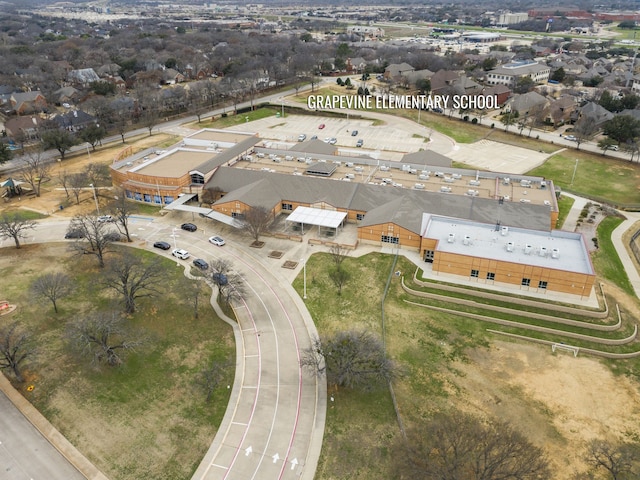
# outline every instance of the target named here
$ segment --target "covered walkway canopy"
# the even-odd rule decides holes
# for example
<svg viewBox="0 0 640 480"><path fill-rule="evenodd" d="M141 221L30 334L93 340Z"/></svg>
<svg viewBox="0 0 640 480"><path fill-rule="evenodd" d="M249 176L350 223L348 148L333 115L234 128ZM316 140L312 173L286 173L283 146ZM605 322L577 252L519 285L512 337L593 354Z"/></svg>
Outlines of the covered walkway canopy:
<svg viewBox="0 0 640 480"><path fill-rule="evenodd" d="M286 220L287 224L292 223L294 229L300 229L302 234L304 234L304 226L309 225L318 226L318 231L320 235L324 227L326 236L337 236L338 228L344 224L347 213L343 212L299 206L290 214Z"/></svg>

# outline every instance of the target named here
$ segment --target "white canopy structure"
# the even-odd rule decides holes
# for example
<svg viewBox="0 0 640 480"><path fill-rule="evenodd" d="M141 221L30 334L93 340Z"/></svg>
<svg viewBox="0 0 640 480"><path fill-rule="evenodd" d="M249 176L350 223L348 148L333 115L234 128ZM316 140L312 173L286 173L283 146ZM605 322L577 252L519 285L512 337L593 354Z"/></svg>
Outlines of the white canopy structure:
<svg viewBox="0 0 640 480"><path fill-rule="evenodd" d="M323 228L328 229L328 234L337 235L339 227L343 225L348 213L338 211L321 209L299 206L287 217L286 222L294 224L294 229L298 224L304 235L304 226L309 225L318 226L318 232L321 233Z"/></svg>

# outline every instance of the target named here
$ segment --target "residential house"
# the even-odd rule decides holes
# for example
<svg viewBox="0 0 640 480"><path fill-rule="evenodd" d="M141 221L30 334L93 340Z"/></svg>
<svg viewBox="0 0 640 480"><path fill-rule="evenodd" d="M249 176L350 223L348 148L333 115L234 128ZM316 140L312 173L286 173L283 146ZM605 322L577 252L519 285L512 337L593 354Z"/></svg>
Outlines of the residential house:
<svg viewBox="0 0 640 480"><path fill-rule="evenodd" d="M61 128L73 132L81 130L92 124L97 122L97 118L81 110L72 110L61 114L57 114L51 117L51 120L57 124Z"/></svg>
<svg viewBox="0 0 640 480"><path fill-rule="evenodd" d="M545 114L545 122L553 125L556 127L570 121L572 113L576 110L577 106L576 98L572 95L562 95L561 97L552 101L551 102L546 109Z"/></svg>
<svg viewBox="0 0 640 480"><path fill-rule="evenodd" d="M346 69L347 73L352 74L358 74L363 72L366 66L366 61L361 57L356 57L354 58L347 58L346 63Z"/></svg>
<svg viewBox="0 0 640 480"><path fill-rule="evenodd" d="M30 115L26 116L10 117L5 123L5 130L8 137L21 144L39 138L39 128L43 122L42 118L36 115Z"/></svg>
<svg viewBox="0 0 640 480"><path fill-rule="evenodd" d="M583 118L589 118L593 119L597 128L601 128L603 124L614 117L614 114L610 112L595 102L589 102L578 109L573 113L572 118L573 121L577 121Z"/></svg>
<svg viewBox="0 0 640 480"><path fill-rule="evenodd" d="M166 68L168 69L164 69L162 76L163 82L167 85L172 85L184 82L186 77L182 74L176 70L171 68Z"/></svg>
<svg viewBox="0 0 640 480"><path fill-rule="evenodd" d="M534 91L523 94L517 94L507 101L505 108L505 112L518 112L519 116L523 117L528 115L539 109L543 109L547 107L549 103L548 99Z"/></svg>
<svg viewBox="0 0 640 480"><path fill-rule="evenodd" d="M95 82L100 81L100 78L94 70L93 68L84 68L70 71L67 76L67 80L70 84L86 88Z"/></svg>
<svg viewBox="0 0 640 480"><path fill-rule="evenodd" d="M444 95L453 93L455 89L455 82L465 73L458 71L440 69L431 76L431 92L435 95Z"/></svg>
<svg viewBox="0 0 640 480"><path fill-rule="evenodd" d="M385 69L384 76L385 79L390 80L397 81L395 82L401 81L401 78L404 74L415 71L414 67L405 62L398 64L392 64L388 65Z"/></svg>
<svg viewBox="0 0 640 480"><path fill-rule="evenodd" d="M41 112L45 110L47 106L47 102L44 96L40 91L36 90L37 91L20 92L11 94L9 101L12 111L19 115L31 114L32 113Z"/></svg>
<svg viewBox="0 0 640 480"><path fill-rule="evenodd" d="M496 97L498 106L501 106L505 104L511 95L511 90L507 87L503 85L495 85L490 87L486 87L481 91L479 95L488 96L486 97L492 96Z"/></svg>
<svg viewBox="0 0 640 480"><path fill-rule="evenodd" d="M67 86L59 89L53 92L56 104L59 105L66 103L72 104L79 100L80 95L80 91L75 88L71 86Z"/></svg>
<svg viewBox="0 0 640 480"><path fill-rule="evenodd" d="M551 70L550 66L531 61L519 61L503 65L487 72L487 83L491 85L501 84L513 88L517 85L518 81L524 78L528 77L536 84L547 83Z"/></svg>
<svg viewBox="0 0 640 480"><path fill-rule="evenodd" d="M118 64L114 63L110 63L101 66L96 69L97 75L102 78L113 76L119 74L121 68Z"/></svg>

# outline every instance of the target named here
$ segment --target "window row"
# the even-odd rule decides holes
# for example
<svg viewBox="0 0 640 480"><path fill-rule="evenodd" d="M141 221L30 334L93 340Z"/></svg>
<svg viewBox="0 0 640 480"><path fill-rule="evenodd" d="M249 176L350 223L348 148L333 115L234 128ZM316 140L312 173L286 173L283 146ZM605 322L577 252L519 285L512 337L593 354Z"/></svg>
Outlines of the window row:
<svg viewBox="0 0 640 480"><path fill-rule="evenodd" d="M527 287L531 286L531 278L522 278L521 282L521 286L525 286ZM472 269L470 273L470 278L479 278L480 271L476 269ZM542 289L546 289L549 282L540 280L538 283L538 287L536 288ZM486 280L491 281L495 280L495 272L487 272L486 276Z"/></svg>
<svg viewBox="0 0 640 480"><path fill-rule="evenodd" d="M132 199L138 201L143 201L147 203L153 203L159 205L172 203L174 200L174 196L164 196L147 194L143 194L139 192L133 192L126 189L126 194L127 198Z"/></svg>

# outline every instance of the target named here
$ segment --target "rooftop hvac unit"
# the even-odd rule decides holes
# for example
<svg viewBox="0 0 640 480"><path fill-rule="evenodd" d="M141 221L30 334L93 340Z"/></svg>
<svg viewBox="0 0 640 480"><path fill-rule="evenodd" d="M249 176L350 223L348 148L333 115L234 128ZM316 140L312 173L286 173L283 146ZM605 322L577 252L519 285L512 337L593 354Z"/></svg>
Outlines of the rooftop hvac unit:
<svg viewBox="0 0 640 480"><path fill-rule="evenodd" d="M408 173L412 174L416 174L417 172L417 170L413 168L412 168L408 170Z"/></svg>
<svg viewBox="0 0 640 480"><path fill-rule="evenodd" d="M462 177L462 175L460 174L452 174L452 178L455 179L461 179Z"/></svg>
<svg viewBox="0 0 640 480"><path fill-rule="evenodd" d="M528 255L530 255L532 251L533 248L532 245L528 244L526 244L524 248L524 253Z"/></svg>
<svg viewBox="0 0 640 480"><path fill-rule="evenodd" d="M454 243L455 239L455 233L449 233L448 236L447 242L450 243Z"/></svg>
<svg viewBox="0 0 640 480"><path fill-rule="evenodd" d="M479 180L471 180L467 183L471 186L480 186L480 184L481 184Z"/></svg>
<svg viewBox="0 0 640 480"><path fill-rule="evenodd" d="M347 174L346 173L345 178L350 179L355 179L355 175L353 174Z"/></svg>
<svg viewBox="0 0 640 480"><path fill-rule="evenodd" d="M346 165L347 167L352 168L354 165L354 163L352 162L347 162Z"/></svg>
<svg viewBox="0 0 640 480"><path fill-rule="evenodd" d="M539 250L539 255L542 257L546 257L547 255L547 248L543 246L541 246Z"/></svg>
<svg viewBox="0 0 640 480"><path fill-rule="evenodd" d="M388 184L392 184L393 182L394 181L390 178L383 178L382 181L382 183Z"/></svg>
<svg viewBox="0 0 640 480"><path fill-rule="evenodd" d="M543 180L543 181L540 182L540 188L542 189L546 189L547 183L547 182Z"/></svg>
<svg viewBox="0 0 640 480"><path fill-rule="evenodd" d="M410 165L402 165L401 168L402 171L405 172L406 172L410 171L411 167Z"/></svg>
<svg viewBox="0 0 640 480"><path fill-rule="evenodd" d="M385 165L381 165L380 167L380 171L389 171L390 169L390 167Z"/></svg>
<svg viewBox="0 0 640 480"><path fill-rule="evenodd" d="M549 206L551 206L551 202L548 200L544 200L544 205Z"/></svg>
<svg viewBox="0 0 640 480"><path fill-rule="evenodd" d="M531 200L523 198L521 198L520 201L522 203L530 203L531 201Z"/></svg>
<svg viewBox="0 0 640 480"><path fill-rule="evenodd" d="M333 163L338 166L341 166L341 161L334 161Z"/></svg>
<svg viewBox="0 0 640 480"><path fill-rule="evenodd" d="M506 246L506 250L509 252L513 252L514 248L514 243L512 242L507 242Z"/></svg>
<svg viewBox="0 0 640 480"><path fill-rule="evenodd" d="M558 260L560 253L558 248L553 248L552 250L551 257Z"/></svg>
<svg viewBox="0 0 640 480"><path fill-rule="evenodd" d="M450 177L445 177L443 181L446 183L454 183L455 181L455 179Z"/></svg>
<svg viewBox="0 0 640 480"><path fill-rule="evenodd" d="M471 237L469 235L465 235L463 239L463 244L466 245L470 245L472 244Z"/></svg>
<svg viewBox="0 0 640 480"><path fill-rule="evenodd" d="M285 161L292 161L293 159L293 157L292 156L288 156L288 155L284 157L285 159Z"/></svg>
<svg viewBox="0 0 640 480"><path fill-rule="evenodd" d="M522 179L520 182L520 186L524 188L530 188L531 186L531 182L530 180Z"/></svg>
<svg viewBox="0 0 640 480"><path fill-rule="evenodd" d="M437 177L442 178L445 176L443 172L435 172L435 174L433 174Z"/></svg>
<svg viewBox="0 0 640 480"><path fill-rule="evenodd" d="M297 161L300 162L305 162L305 158L303 157L297 157Z"/></svg>
<svg viewBox="0 0 640 480"><path fill-rule="evenodd" d="M416 183L414 186L414 189L422 190L425 189L425 185L420 183Z"/></svg>
<svg viewBox="0 0 640 480"><path fill-rule="evenodd" d="M418 177L419 180L428 180L430 178L429 175L424 174L420 174Z"/></svg>
<svg viewBox="0 0 640 480"><path fill-rule="evenodd" d="M451 193L452 189L449 187L443 186L440 188L440 192L443 193Z"/></svg>
<svg viewBox="0 0 640 480"><path fill-rule="evenodd" d="M501 227L501 235L503 236L507 236L509 231L509 227L505 226Z"/></svg>
<svg viewBox="0 0 640 480"><path fill-rule="evenodd" d="M479 194L480 193L476 190L470 189L471 190L467 190L466 195L471 196L478 196Z"/></svg>
<svg viewBox="0 0 640 480"><path fill-rule="evenodd" d="M505 177L503 180L503 185L509 185L510 183L510 179L509 177Z"/></svg>
<svg viewBox="0 0 640 480"><path fill-rule="evenodd" d="M422 169L421 174L429 176L432 172L429 170L423 170Z"/></svg>
<svg viewBox="0 0 640 480"><path fill-rule="evenodd" d="M403 187L403 184L399 183L394 183L396 182L392 183L392 186L395 187Z"/></svg>
<svg viewBox="0 0 640 480"><path fill-rule="evenodd" d="M359 172L363 172L363 167L359 166L357 167L356 168L355 166L354 171Z"/></svg>
<svg viewBox="0 0 640 480"><path fill-rule="evenodd" d="M508 201L510 200L510 196L506 195L502 197L504 201Z"/></svg>

